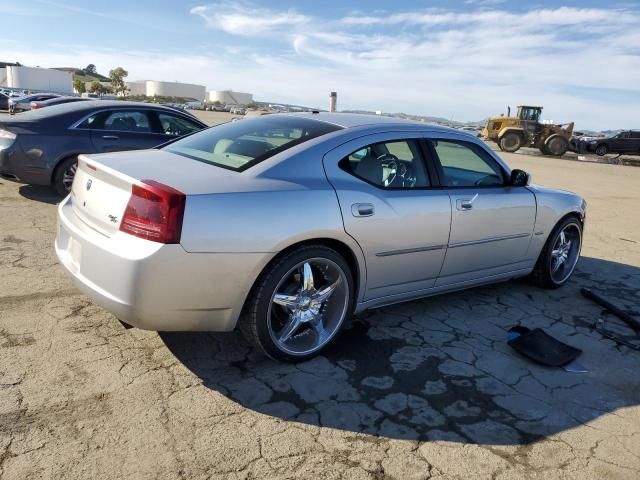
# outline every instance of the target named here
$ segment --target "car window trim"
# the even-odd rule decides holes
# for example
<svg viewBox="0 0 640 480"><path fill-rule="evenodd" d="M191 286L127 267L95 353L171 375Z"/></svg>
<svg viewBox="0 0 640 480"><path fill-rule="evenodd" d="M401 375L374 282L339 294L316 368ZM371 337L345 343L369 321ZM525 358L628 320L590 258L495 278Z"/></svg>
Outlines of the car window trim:
<svg viewBox="0 0 640 480"><path fill-rule="evenodd" d="M508 183L509 174L502 165L498 162L481 146L474 142L470 142L462 139L441 137L434 136L430 136L424 139L433 157L436 169L437 168L441 186L445 189L456 189L456 190L473 188L474 189L504 188L509 186ZM484 185L462 186L450 186L445 183L445 176L443 167L434 145L433 140L438 141L450 142L462 144L471 150L476 153L474 146L483 154L481 158L498 167L502 175L503 184L499 185Z"/></svg>

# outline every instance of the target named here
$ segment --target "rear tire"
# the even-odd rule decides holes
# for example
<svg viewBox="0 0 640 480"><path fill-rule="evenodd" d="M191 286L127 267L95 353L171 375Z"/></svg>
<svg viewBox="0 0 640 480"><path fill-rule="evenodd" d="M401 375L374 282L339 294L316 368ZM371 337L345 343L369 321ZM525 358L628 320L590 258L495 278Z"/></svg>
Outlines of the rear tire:
<svg viewBox="0 0 640 480"><path fill-rule="evenodd" d="M602 144L600 145L598 145L595 150L596 155L600 156L604 156L608 153L608 149L606 145Z"/></svg>
<svg viewBox="0 0 640 480"><path fill-rule="evenodd" d="M265 269L252 289L246 301L238 323L239 330L251 344L273 359L294 362L307 360L317 355L333 342L353 310L355 296L353 276L345 259L337 251L321 245L310 245L297 248L279 258ZM322 295L333 287L326 299L321 301Z"/></svg>
<svg viewBox="0 0 640 480"><path fill-rule="evenodd" d="M522 145L522 137L520 134L513 132L508 132L500 139L499 144L501 149L506 152L513 153L520 149Z"/></svg>
<svg viewBox="0 0 640 480"><path fill-rule="evenodd" d="M551 155L557 156L561 156L565 154L569 147L569 143L566 138L559 135L554 135L545 143L545 147Z"/></svg>
<svg viewBox="0 0 640 480"><path fill-rule="evenodd" d="M58 195L65 198L70 192L72 183L77 167L77 157L71 157L64 160L57 166L52 179L52 186Z"/></svg>
<svg viewBox="0 0 640 480"><path fill-rule="evenodd" d="M561 287L569 280L579 259L582 243L582 223L574 216L568 216L558 223L549 236L541 252L533 271L530 276L531 280L542 288L553 289ZM567 248L566 244L567 241L571 242Z"/></svg>

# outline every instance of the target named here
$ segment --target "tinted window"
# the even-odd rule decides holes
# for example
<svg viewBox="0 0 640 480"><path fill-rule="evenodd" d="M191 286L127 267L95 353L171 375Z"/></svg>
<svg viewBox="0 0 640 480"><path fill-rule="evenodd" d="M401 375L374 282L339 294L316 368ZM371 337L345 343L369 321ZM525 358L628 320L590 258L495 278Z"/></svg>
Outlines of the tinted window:
<svg viewBox="0 0 640 480"><path fill-rule="evenodd" d="M418 142L414 140L393 140L395 141L383 142L369 145L354 152L341 161L341 167L358 178L381 188L417 188L430 186L430 184Z"/></svg>
<svg viewBox="0 0 640 480"><path fill-rule="evenodd" d="M125 132L135 132L146 133L151 132L148 116L144 111L124 110L122 111L106 111L95 113L84 120L77 128L83 128Z"/></svg>
<svg viewBox="0 0 640 480"><path fill-rule="evenodd" d="M499 166L478 146L464 142L434 140L432 142L442 168L444 175L443 183L447 186L456 187L495 186L502 186L504 182L503 173Z"/></svg>
<svg viewBox="0 0 640 480"><path fill-rule="evenodd" d="M145 113L137 111L117 111L109 114L105 120L103 129L106 130L120 131L141 132L149 132L151 131L148 118Z"/></svg>
<svg viewBox="0 0 640 480"><path fill-rule="evenodd" d="M335 125L308 119L290 116L264 116L256 119L236 121L214 127L194 134L164 147L168 151L225 168L240 171L250 167L263 160L294 146L316 137L341 129Z"/></svg>
<svg viewBox="0 0 640 480"><path fill-rule="evenodd" d="M158 118L160 122L162 131L166 135L181 136L203 129L195 123L184 118L164 113L158 113Z"/></svg>

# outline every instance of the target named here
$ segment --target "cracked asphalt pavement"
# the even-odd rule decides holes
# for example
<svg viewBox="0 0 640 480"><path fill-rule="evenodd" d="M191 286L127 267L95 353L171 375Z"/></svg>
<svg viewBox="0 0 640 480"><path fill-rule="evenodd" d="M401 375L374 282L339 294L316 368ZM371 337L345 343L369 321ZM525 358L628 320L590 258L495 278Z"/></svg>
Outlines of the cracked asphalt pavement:
<svg viewBox="0 0 640 480"><path fill-rule="evenodd" d="M0 181L0 479L174 479L325 478L329 479L524 478L640 478L640 353L605 339L591 327L599 317L628 338L632 336L616 319L580 295L579 287L593 288L624 309L640 311L640 169L507 154L508 163L531 172L536 182L573 190L585 196L589 204L583 257L570 284L556 291L541 290L521 280L373 310L353 320L334 347L312 361L296 365L276 363L251 350L238 334L157 333L123 328L115 318L75 290L58 265L53 250L56 198L45 189ZM590 372L574 373L538 366L517 355L506 343L507 329L516 324L539 328L584 351L579 360Z"/></svg>

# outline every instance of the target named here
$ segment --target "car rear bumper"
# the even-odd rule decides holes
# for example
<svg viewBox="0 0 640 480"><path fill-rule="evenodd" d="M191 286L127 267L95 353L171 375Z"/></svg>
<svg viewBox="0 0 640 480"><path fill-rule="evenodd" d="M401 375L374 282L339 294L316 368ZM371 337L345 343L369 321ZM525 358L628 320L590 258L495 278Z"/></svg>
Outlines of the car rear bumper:
<svg viewBox="0 0 640 480"><path fill-rule="evenodd" d="M76 216L71 207L71 197L67 197L60 205L58 211L58 226L55 248L59 260L78 288L95 302L128 324L143 329L161 331L229 331L234 328L246 297L257 275L270 258L270 254L254 253L243 254L188 253L178 244L161 244L141 239L121 232L109 237L95 231Z"/></svg>
<svg viewBox="0 0 640 480"><path fill-rule="evenodd" d="M15 144L5 149L0 149L0 177L12 180L35 185L49 185L51 176L50 171L46 168L27 166L28 162L21 148Z"/></svg>

